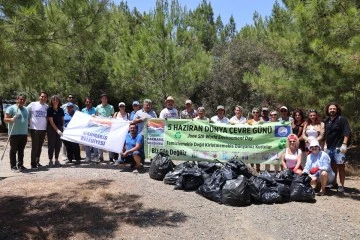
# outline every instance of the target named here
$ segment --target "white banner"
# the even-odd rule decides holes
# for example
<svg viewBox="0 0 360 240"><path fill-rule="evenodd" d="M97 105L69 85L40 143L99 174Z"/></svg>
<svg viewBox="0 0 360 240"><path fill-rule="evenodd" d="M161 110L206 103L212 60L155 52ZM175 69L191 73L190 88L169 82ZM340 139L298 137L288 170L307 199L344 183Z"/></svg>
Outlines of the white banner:
<svg viewBox="0 0 360 240"><path fill-rule="evenodd" d="M64 130L62 139L81 144L118 153L122 152L126 136L129 130L129 122L118 119L114 119L97 117L93 117L90 115L83 113L77 110L68 125L66 129Z"/></svg>

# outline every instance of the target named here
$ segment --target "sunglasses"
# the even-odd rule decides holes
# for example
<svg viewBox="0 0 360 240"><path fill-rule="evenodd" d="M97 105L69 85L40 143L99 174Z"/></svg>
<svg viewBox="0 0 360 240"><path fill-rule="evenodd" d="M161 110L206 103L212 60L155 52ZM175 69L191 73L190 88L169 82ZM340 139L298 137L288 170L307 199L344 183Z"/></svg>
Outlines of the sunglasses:
<svg viewBox="0 0 360 240"><path fill-rule="evenodd" d="M126 107L122 105L120 106L118 107Z"/></svg>
<svg viewBox="0 0 360 240"><path fill-rule="evenodd" d="M276 114L270 114L271 117L276 116L278 115Z"/></svg>
<svg viewBox="0 0 360 240"><path fill-rule="evenodd" d="M295 143L297 141L289 141L289 143Z"/></svg>
<svg viewBox="0 0 360 240"><path fill-rule="evenodd" d="M287 110L283 109L285 110L280 110L280 112L287 112Z"/></svg>
<svg viewBox="0 0 360 240"><path fill-rule="evenodd" d="M71 99L74 97L72 96L67 97Z"/></svg>
<svg viewBox="0 0 360 240"><path fill-rule="evenodd" d="M258 114L260 112L256 111L253 111L252 114Z"/></svg>

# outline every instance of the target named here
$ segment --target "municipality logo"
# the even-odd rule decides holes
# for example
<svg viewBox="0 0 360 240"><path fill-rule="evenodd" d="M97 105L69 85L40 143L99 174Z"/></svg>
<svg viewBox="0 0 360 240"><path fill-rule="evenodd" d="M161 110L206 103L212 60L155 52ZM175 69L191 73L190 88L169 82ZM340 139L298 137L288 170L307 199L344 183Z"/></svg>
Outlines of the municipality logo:
<svg viewBox="0 0 360 240"><path fill-rule="evenodd" d="M290 126L275 126L275 134L274 132L275 137L286 137L291 133L291 129Z"/></svg>

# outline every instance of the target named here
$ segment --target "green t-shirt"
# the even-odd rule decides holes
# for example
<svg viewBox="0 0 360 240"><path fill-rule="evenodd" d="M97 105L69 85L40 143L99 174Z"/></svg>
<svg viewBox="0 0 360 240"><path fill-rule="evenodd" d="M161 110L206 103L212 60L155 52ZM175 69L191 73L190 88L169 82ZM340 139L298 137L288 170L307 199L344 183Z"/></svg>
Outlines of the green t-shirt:
<svg viewBox="0 0 360 240"><path fill-rule="evenodd" d="M24 106L20 108L15 104L13 105L12 105L6 109L6 114L8 114L12 117L17 116L14 123L8 123L8 134L11 135L27 135L28 133L28 118L29 116L28 109Z"/></svg>
<svg viewBox="0 0 360 240"><path fill-rule="evenodd" d="M98 116L109 117L113 115L114 113L114 109L112 105L108 104L104 106L101 104L99 104L96 108L96 113Z"/></svg>

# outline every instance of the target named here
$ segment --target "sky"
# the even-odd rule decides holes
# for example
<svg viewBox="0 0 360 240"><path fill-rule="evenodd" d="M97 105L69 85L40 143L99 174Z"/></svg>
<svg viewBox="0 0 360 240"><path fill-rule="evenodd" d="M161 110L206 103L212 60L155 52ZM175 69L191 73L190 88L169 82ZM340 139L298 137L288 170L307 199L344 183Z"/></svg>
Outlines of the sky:
<svg viewBox="0 0 360 240"><path fill-rule="evenodd" d="M214 21L220 15L224 25L228 23L231 15L234 17L236 25L237 30L240 30L244 25L253 25L253 13L256 11L263 17L271 15L272 8L276 0L209 0L206 2L210 2L214 12ZM148 12L156 7L155 6L156 0L127 0L128 5L131 10L135 7L141 12ZM188 10L195 9L203 0L178 0L182 7L186 6ZM122 0L113 0L116 5Z"/></svg>

